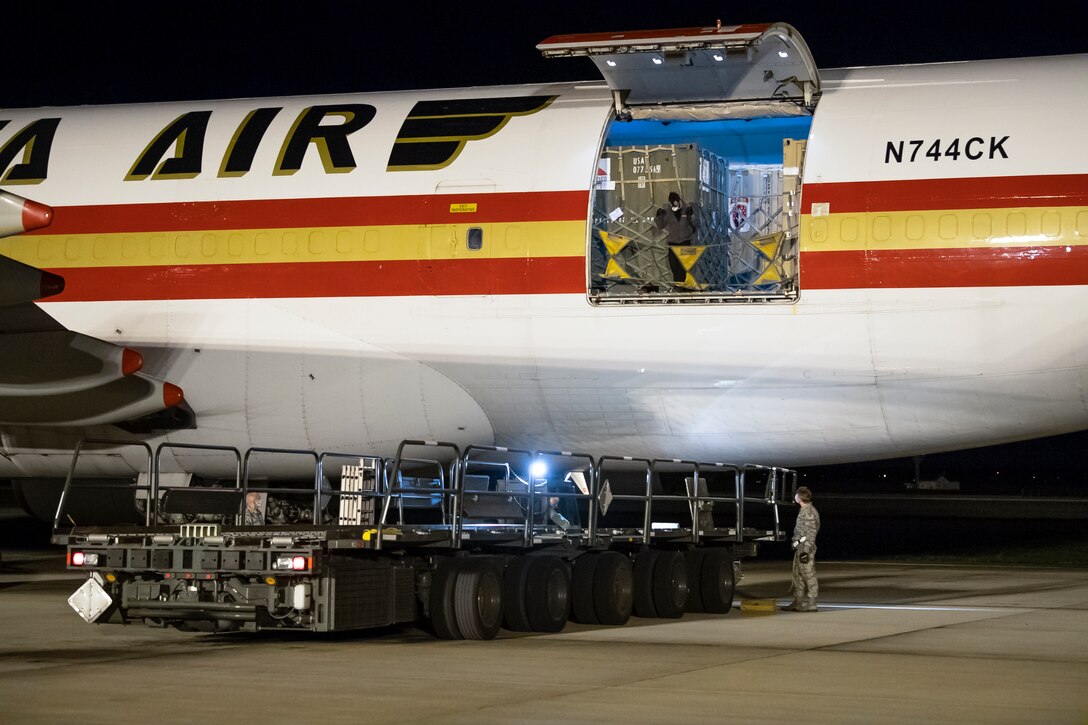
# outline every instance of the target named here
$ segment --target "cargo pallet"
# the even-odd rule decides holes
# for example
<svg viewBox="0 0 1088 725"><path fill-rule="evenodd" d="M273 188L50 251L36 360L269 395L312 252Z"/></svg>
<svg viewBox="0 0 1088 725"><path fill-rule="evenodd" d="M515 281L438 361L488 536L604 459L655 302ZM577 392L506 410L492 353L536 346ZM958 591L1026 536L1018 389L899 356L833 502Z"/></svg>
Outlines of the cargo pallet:
<svg viewBox="0 0 1088 725"><path fill-rule="evenodd" d="M779 507L790 505L797 483L795 471L773 467L526 450L415 440L402 441L393 457L268 448L240 449L165 442L153 450L146 443L88 439L77 445L54 522L53 542L67 547L67 567L90 575L69 601L89 623L143 623L202 631L259 630L344 631L411 623L425 624L441 639L491 639L502 629L557 633L571 619L580 623L622 625L631 616L677 618L688 612L729 613L741 558L755 554L758 543L783 541ZM77 480L78 459L87 447L143 446L148 472L132 483ZM207 485L161 486L162 452L179 449L189 453L226 455L233 461L234 477ZM102 496L103 488L132 501L127 523L74 520L74 501ZM255 478L254 457L268 455L303 458L314 473L305 486ZM251 504L289 499L307 520L269 522Z"/></svg>

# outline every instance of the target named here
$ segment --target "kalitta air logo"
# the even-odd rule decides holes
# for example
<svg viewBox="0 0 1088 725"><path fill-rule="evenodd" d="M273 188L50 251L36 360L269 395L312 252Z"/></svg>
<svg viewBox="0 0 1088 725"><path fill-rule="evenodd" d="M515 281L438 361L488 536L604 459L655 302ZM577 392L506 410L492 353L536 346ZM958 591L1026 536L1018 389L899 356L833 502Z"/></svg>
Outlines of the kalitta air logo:
<svg viewBox="0 0 1088 725"><path fill-rule="evenodd" d="M390 155L387 171L431 170L440 169L452 164L469 141L487 138L499 132L513 117L533 114L545 108L554 100L556 96L523 96L474 99L456 99L441 101L422 101L415 105L402 125Z"/></svg>
<svg viewBox="0 0 1088 725"><path fill-rule="evenodd" d="M272 173L276 176L293 174L300 170L307 150L312 145L317 148L325 173L348 173L357 167L348 139L350 135L366 126L376 115L376 107L365 104L339 104L307 107L299 114L283 141ZM205 139L212 111L193 111L181 115L165 126L148 144L133 164L125 178L129 181L151 179L186 179L195 177L202 173ZM248 114L237 127L220 163L218 177L241 177L250 171L258 148L270 125L282 107L258 108Z"/></svg>
<svg viewBox="0 0 1088 725"><path fill-rule="evenodd" d="M431 170L444 168L453 163L469 142L485 139L498 133L512 118L536 113L554 102L556 96L520 96L512 97L470 98L417 102L403 122L389 156L387 171ZM208 129L213 117L213 110L190 110L170 119L152 133L127 170L124 181L191 180L206 173L205 158L210 152L217 161L217 178L239 178L252 172L257 153L284 107L271 106L250 110L238 124L225 149L210 148ZM353 103L308 106L300 111L282 140L271 172L272 176L290 176L301 170L311 148L315 149L325 174L346 174L358 168L349 138L374 120L377 110L373 105ZM0 184L38 184L46 179L53 143L61 118L41 118L16 128L12 135L9 120L0 120Z"/></svg>
<svg viewBox="0 0 1088 725"><path fill-rule="evenodd" d="M0 179L0 184L12 185L19 184L39 184L47 178L50 154L55 134L60 122L60 118L44 118L32 122L21 128L0 147L0 172L4 172ZM0 132L4 131L11 121L0 119Z"/></svg>

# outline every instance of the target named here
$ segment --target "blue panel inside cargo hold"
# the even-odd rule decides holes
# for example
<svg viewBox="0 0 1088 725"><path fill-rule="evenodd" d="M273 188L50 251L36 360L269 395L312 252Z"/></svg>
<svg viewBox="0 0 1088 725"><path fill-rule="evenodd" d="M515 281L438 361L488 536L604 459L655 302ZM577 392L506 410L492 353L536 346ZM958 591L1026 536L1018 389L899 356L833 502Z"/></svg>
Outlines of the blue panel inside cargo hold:
<svg viewBox="0 0 1088 725"><path fill-rule="evenodd" d="M730 161L751 164L781 164L783 160L782 143L783 138L807 139L812 120L810 116L796 117L780 117L710 121L675 121L667 122L643 120L624 122L615 121L611 124L605 143L605 147L663 144L680 144L693 143Z"/></svg>

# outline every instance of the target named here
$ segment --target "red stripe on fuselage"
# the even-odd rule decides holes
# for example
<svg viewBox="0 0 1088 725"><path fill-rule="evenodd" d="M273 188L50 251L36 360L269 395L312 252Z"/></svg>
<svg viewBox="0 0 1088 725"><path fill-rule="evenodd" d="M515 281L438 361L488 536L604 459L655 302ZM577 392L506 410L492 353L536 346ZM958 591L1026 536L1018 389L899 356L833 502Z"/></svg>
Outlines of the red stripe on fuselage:
<svg viewBox="0 0 1088 725"><path fill-rule="evenodd" d="M279 263L267 264L109 267L95 268L68 268L61 270L66 280L66 291L49 302L135 300L369 297L388 296L550 294L585 293L585 270L583 257L512 259Z"/></svg>
<svg viewBox="0 0 1088 725"><path fill-rule="evenodd" d="M83 268L61 269L67 280L66 291L49 301L374 297L379 296L406 297L436 295L585 294L585 270L582 256L520 259L343 262ZM1088 284L1088 247L1018 247L997 249L949 249L806 252L801 255L801 290L886 288L1007 287Z"/></svg>
<svg viewBox="0 0 1088 725"><path fill-rule="evenodd" d="M950 249L908 249L820 252L802 252L800 263L802 291L818 289L984 287L1088 285L1088 247L1049 246L1045 247L1025 247Z"/></svg>
<svg viewBox="0 0 1088 725"><path fill-rule="evenodd" d="M920 210L956 210L1028 207L1056 207L1088 205L1088 175L1049 175L1040 176L978 177L958 179L933 179L902 181L870 181L827 183L805 183L802 190L803 213L809 213L813 203L828 203L830 213L888 212Z"/></svg>
<svg viewBox="0 0 1088 725"><path fill-rule="evenodd" d="M588 211L589 191L571 191L410 195L383 197L359 197L209 201L55 207L53 222L46 228L26 233L57 235L290 228L373 226L408 224L432 224L585 220ZM829 203L830 213L1064 206L1088 205L1088 175L1056 175L1046 176L988 177L902 181L811 183L803 184L803 211L810 212L812 203ZM476 203L476 212L450 213L451 205Z"/></svg>
<svg viewBox="0 0 1088 725"><path fill-rule="evenodd" d="M179 231L372 226L415 224L453 224L585 220L588 210L588 190L514 193L476 193L374 197L212 201L56 207L52 225L37 233L54 235L97 234L131 232L175 232ZM451 205L476 203L476 212L451 213Z"/></svg>

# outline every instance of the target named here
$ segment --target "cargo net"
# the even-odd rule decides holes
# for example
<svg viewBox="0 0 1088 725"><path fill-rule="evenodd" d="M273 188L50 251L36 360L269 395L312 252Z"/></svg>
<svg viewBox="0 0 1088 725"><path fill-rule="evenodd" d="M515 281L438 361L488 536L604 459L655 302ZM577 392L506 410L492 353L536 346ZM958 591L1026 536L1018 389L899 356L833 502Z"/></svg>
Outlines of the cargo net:
<svg viewBox="0 0 1088 725"><path fill-rule="evenodd" d="M692 144L678 145L607 147L600 162L595 186L591 261L591 296L598 302L628 302L665 298L677 301L706 301L792 299L797 295L797 272L795 194L783 192L782 165L731 166L723 159ZM659 210L667 209L672 191L683 197L682 215L690 212L694 233L688 245L669 244L668 233L657 224Z"/></svg>

